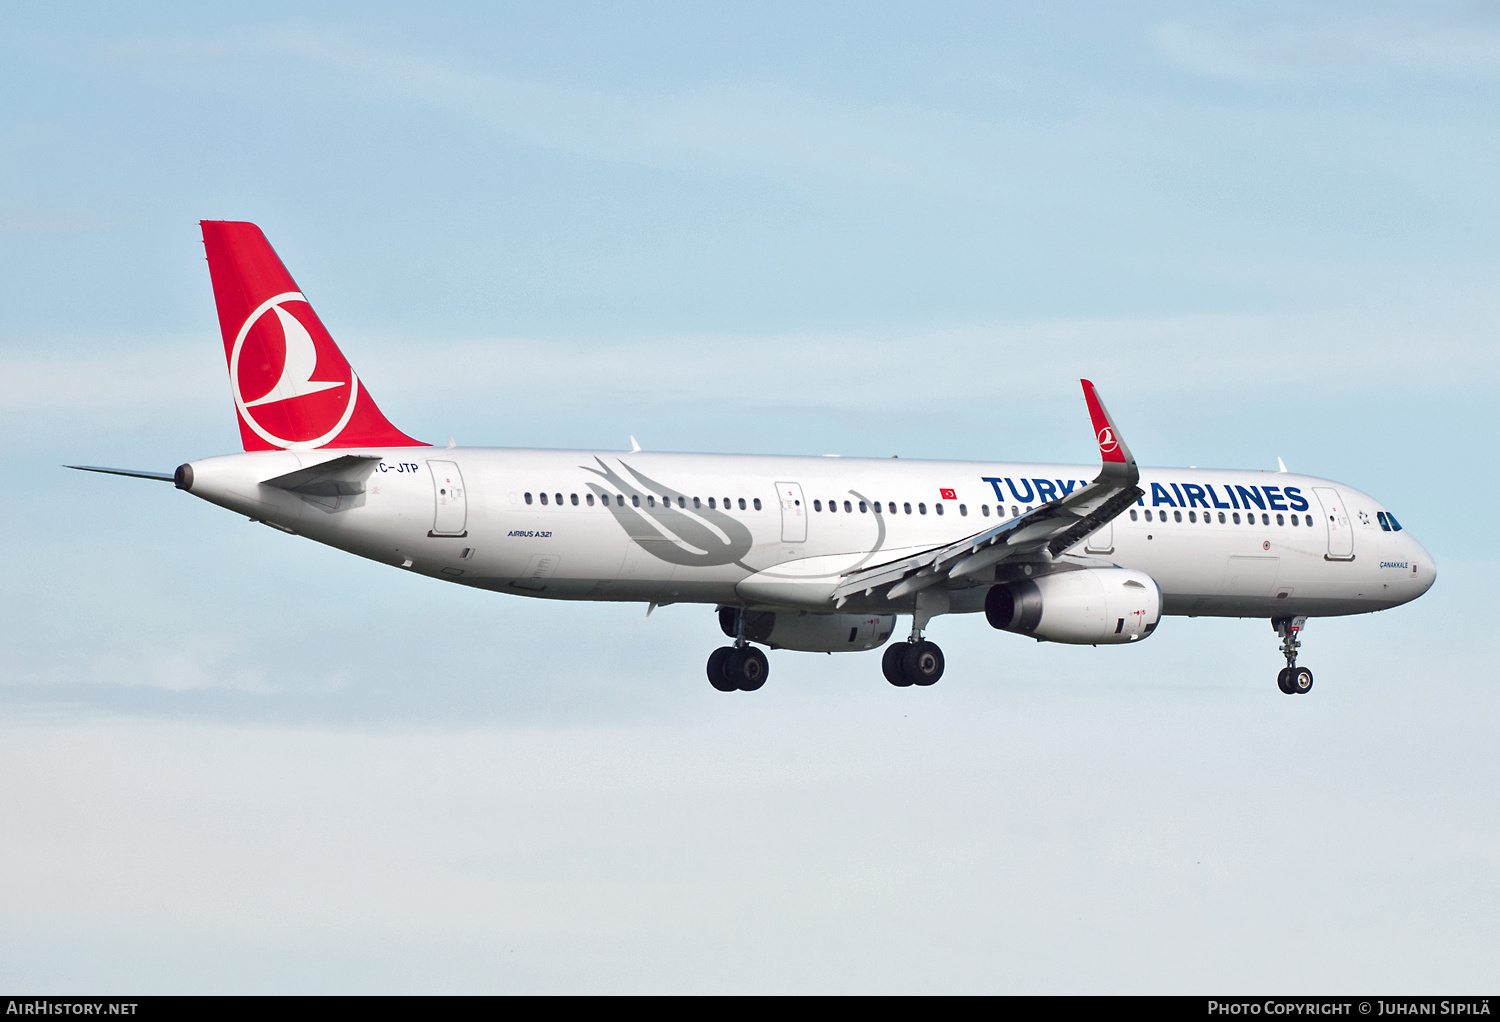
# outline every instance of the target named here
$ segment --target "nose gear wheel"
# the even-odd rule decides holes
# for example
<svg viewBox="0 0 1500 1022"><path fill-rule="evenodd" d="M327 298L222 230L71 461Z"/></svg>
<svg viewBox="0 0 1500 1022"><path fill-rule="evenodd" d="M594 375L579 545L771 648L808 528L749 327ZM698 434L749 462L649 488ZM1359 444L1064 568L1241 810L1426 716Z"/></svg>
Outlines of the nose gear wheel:
<svg viewBox="0 0 1500 1022"><path fill-rule="evenodd" d="M1288 665L1279 672L1277 680L1278 688L1285 694L1306 694L1313 686L1313 674L1308 668L1296 666L1297 654L1301 644L1299 638L1306 621L1305 615L1285 618L1273 618L1271 622L1278 635L1282 637L1281 650Z"/></svg>

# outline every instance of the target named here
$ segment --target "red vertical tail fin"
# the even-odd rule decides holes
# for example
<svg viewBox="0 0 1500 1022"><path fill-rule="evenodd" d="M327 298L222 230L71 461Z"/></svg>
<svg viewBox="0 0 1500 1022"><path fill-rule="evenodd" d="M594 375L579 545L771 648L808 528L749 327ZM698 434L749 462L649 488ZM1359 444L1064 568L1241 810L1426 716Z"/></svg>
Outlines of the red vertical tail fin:
<svg viewBox="0 0 1500 1022"><path fill-rule="evenodd" d="M258 227L248 222L202 221L201 225L244 449L248 451L286 449L428 446L402 433L384 417Z"/></svg>

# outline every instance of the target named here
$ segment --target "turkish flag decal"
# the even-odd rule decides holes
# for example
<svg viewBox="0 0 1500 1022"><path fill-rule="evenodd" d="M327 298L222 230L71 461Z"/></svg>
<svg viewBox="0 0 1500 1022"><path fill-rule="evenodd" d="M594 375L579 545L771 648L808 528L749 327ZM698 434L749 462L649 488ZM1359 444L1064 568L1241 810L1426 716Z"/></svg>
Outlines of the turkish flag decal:
<svg viewBox="0 0 1500 1022"><path fill-rule="evenodd" d="M944 488L940 490L940 497L944 500L957 500L955 489Z"/></svg>

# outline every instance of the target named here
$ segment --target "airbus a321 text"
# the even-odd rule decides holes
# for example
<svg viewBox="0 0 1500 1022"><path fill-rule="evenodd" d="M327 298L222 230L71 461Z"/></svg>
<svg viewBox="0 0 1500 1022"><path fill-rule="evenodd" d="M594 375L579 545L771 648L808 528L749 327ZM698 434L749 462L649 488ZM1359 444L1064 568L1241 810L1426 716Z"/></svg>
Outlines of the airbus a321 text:
<svg viewBox="0 0 1500 1022"><path fill-rule="evenodd" d="M1314 676L1296 660L1306 619L1386 610L1421 596L1435 581L1434 561L1377 499L1340 483L1285 472L1139 468L1090 381L1081 381L1100 456L1100 467L1019 463L433 447L404 434L386 419L256 225L205 220L202 229L244 452L188 462L171 474L70 466L156 479L279 530L439 580L500 593L563 600L698 603L716 607L719 627L733 641L708 656L707 678L719 691L758 690L768 677L767 648L820 652L873 650L887 644L901 615L912 618L908 637L885 648L882 671L893 686L930 686L944 674L944 654L924 633L938 615L983 612L992 627L1045 641L1095 645L1135 643L1153 634L1164 614L1269 619L1286 658L1277 683L1288 695L1309 691Z"/></svg>

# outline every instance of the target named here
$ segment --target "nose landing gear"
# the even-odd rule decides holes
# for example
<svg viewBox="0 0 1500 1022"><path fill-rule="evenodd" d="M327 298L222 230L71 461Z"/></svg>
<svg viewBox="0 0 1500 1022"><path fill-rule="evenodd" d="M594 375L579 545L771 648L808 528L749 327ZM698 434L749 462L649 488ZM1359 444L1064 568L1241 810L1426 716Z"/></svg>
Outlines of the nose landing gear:
<svg viewBox="0 0 1500 1022"><path fill-rule="evenodd" d="M1273 618L1271 622L1278 635L1282 637L1281 650L1287 661L1287 666L1278 673L1277 686L1285 694L1306 694L1313 685L1313 674L1308 668L1296 666L1297 652L1301 644L1298 637L1305 624L1306 616L1297 616L1288 618Z"/></svg>

